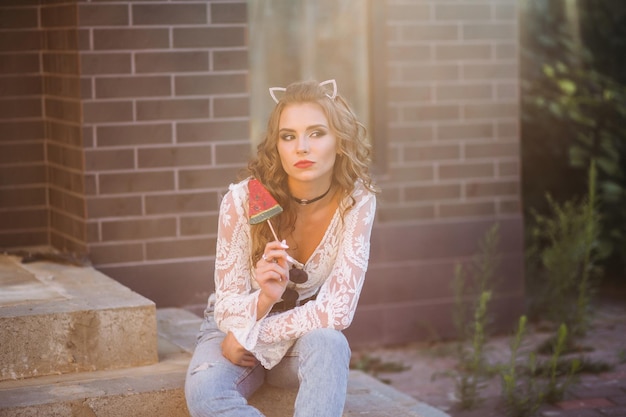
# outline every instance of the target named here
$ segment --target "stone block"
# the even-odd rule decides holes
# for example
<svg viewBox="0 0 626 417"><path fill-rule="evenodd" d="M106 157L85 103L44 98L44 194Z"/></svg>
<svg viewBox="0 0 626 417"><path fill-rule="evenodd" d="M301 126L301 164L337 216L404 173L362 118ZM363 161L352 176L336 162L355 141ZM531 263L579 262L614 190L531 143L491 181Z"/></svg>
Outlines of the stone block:
<svg viewBox="0 0 626 417"><path fill-rule="evenodd" d="M0 380L19 379L39 376L132 367L151 364L157 362L155 304L90 267L80 267L48 262L22 264L18 257L3 255L0 260L0 338L2 345L0 352Z"/></svg>

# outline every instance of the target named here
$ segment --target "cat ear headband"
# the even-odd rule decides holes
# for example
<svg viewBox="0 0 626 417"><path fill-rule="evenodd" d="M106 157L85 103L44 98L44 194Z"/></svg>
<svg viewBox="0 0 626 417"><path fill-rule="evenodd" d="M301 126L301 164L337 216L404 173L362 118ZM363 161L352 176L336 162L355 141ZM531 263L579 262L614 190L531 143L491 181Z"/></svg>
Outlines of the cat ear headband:
<svg viewBox="0 0 626 417"><path fill-rule="evenodd" d="M336 98L337 92L337 85L335 79L330 79L332 80L327 80L320 83L319 86L322 87L331 83L332 87L332 94L326 94L326 96L332 100ZM285 92L287 88L279 87L272 87L268 89L273 100L274 100L277 105L280 100L276 97L275 92Z"/></svg>

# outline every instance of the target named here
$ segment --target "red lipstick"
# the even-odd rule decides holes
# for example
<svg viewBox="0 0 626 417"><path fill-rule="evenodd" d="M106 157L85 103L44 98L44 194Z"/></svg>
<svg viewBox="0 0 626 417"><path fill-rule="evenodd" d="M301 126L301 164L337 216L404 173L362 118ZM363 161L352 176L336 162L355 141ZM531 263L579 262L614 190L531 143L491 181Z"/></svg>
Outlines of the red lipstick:
<svg viewBox="0 0 626 417"><path fill-rule="evenodd" d="M295 167L303 169L311 167L314 163L313 161L305 160L300 160L294 164Z"/></svg>

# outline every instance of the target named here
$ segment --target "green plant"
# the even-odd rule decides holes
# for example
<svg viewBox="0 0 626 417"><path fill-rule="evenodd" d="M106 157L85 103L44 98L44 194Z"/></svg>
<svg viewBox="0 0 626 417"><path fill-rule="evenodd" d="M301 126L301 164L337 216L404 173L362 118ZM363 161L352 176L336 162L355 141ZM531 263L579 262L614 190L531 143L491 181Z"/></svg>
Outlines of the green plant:
<svg viewBox="0 0 626 417"><path fill-rule="evenodd" d="M583 244L584 250L582 264L577 289L575 316L573 320L574 324L574 335L581 335L585 334L589 325L590 318L589 311L593 289L591 285L592 274L597 271L596 262L599 259L607 254L596 255L600 250L595 250L599 237L601 224L596 202L596 165L595 160L592 160L589 168L588 191L587 202L582 207L582 218L584 219Z"/></svg>
<svg viewBox="0 0 626 417"><path fill-rule="evenodd" d="M499 241L499 224L494 224L485 234L478 243L479 251L471 260L469 267L470 273L467 273L460 263L455 266L453 289L455 303L453 313L453 321L458 334L457 353L459 364L455 377L456 381L455 388L459 403L459 407L463 409L471 409L483 401L479 393L484 387L487 378L491 372L484 358L485 348L487 342L489 322L488 305L492 295L491 289L499 260L497 249Z"/></svg>
<svg viewBox="0 0 626 417"><path fill-rule="evenodd" d="M595 282L600 275L599 260L605 255L598 249L598 238L600 219L596 207L596 194L595 190L596 178L595 163L589 167L589 187L588 196L580 201L568 201L559 205L548 193L547 198L551 211L549 215L534 214L533 241L528 253L528 263L535 263L533 276L529 278L530 292L532 296L531 315L538 317L544 317L557 322L565 323L571 330L571 337L584 335L588 327L590 315L590 303L595 287Z"/></svg>
<svg viewBox="0 0 626 417"><path fill-rule="evenodd" d="M554 403L562 399L564 394L568 387L572 384L580 366L580 362L577 358L572 360L570 369L564 378L564 381L560 381L559 369L558 367L560 359L568 339L568 332L566 324L563 324L559 327L557 341L553 354L550 359L546 374L548 378L548 383L545 390L545 399L547 402Z"/></svg>
<svg viewBox="0 0 626 417"><path fill-rule="evenodd" d="M511 355L508 365L501 370L502 392L508 417L529 417L534 416L541 405L545 402L553 403L561 400L569 386L575 381L575 375L581 371L581 361L577 358L565 360L562 357L567 339L567 327L564 323L559 327L552 356L544 363L538 364L536 353L530 351L525 369L518 364L519 350L526 332L527 317L522 316L519 321L518 328L514 338L511 343Z"/></svg>
<svg viewBox="0 0 626 417"><path fill-rule="evenodd" d="M470 307L467 298L467 279L465 271L461 263L456 263L454 271L454 278L452 282L452 286L454 297L454 305L452 315L453 321L456 331L458 341L457 348L458 346L457 352L460 356L464 345L470 337L471 331L469 327L467 326Z"/></svg>
<svg viewBox="0 0 626 417"><path fill-rule="evenodd" d="M508 417L529 417L534 415L544 400L541 392L538 387L534 378L526 377L525 381L520 381L519 375L517 371L518 365L519 350L522 344L523 339L526 333L527 317L522 315L519 320L518 327L514 337L511 343L511 354L508 366L501 371L502 393ZM531 352L528 361L528 371L534 374L536 370L536 356Z"/></svg>
<svg viewBox="0 0 626 417"><path fill-rule="evenodd" d="M600 2L581 0L577 2L582 36L571 30L571 23L563 13L564 1L529 0L520 3L525 29L522 34L522 124L524 195L525 206L543 213L550 208L542 201L546 189L559 202L566 201L584 193L582 182L585 170L594 159L598 167L598 193L605 222L600 228L598 238L602 251L609 255L604 263L616 269L626 269L626 234L623 229L615 226L626 223L626 140L626 91L625 78L626 61L618 57L624 55L610 52L623 49L623 25L619 22L626 14L626 6L620 2Z"/></svg>
<svg viewBox="0 0 626 417"><path fill-rule="evenodd" d="M481 294L491 288L496 284L495 279L495 273L500 261L500 256L498 252L498 247L500 238L499 231L499 223L494 223L488 230L478 244L479 248L478 254L472 258L471 271L475 281L474 285L476 293Z"/></svg>
<svg viewBox="0 0 626 417"><path fill-rule="evenodd" d="M478 253L473 256L467 268L468 273L461 263L455 264L454 277L452 284L454 298L453 321L458 337L461 342L469 341L473 336L475 329L470 323L475 317L475 312L484 293L494 286L494 276L500 260L500 256L498 252L499 236L499 226L496 222L487 231L478 243ZM486 330L488 323L488 315L484 316L483 330Z"/></svg>
<svg viewBox="0 0 626 417"><path fill-rule="evenodd" d="M472 340L471 358L469 370L478 375L479 374L485 373L486 368L484 354L485 346L487 338L486 328L487 322L487 316L488 304L492 295L491 291L483 291L480 296L478 304L474 314L473 328L474 332Z"/></svg>
<svg viewBox="0 0 626 417"><path fill-rule="evenodd" d="M484 388L485 379L488 373L487 368L485 364L484 351L486 340L485 328L487 316L487 306L491 296L491 291L483 291L480 296L477 307L474 313L474 319L472 324L473 334L471 340L471 347L468 348L465 344L460 344L459 351L459 367L455 387L456 394L459 399L459 405L461 409L471 409L483 402L479 392Z"/></svg>
<svg viewBox="0 0 626 417"><path fill-rule="evenodd" d="M623 139L626 135L626 87L591 69L568 65L562 61L543 65L545 95L535 98L534 103L539 110L571 127L568 131L574 139L569 148L569 164L576 169L585 169L593 161L597 161L599 195L603 203L603 208L608 224L599 230L600 243L604 252L609 256L619 258L625 256L626 235L621 228L611 227L616 224L623 224L626 219L626 176L623 168L626 163L626 144Z"/></svg>

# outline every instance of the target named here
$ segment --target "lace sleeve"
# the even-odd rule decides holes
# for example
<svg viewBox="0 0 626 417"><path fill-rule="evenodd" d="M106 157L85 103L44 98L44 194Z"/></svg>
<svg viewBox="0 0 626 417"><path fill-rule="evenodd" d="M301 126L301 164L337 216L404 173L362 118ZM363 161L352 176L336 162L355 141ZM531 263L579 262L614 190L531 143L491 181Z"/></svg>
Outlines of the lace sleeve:
<svg viewBox="0 0 626 417"><path fill-rule="evenodd" d="M215 289L216 299L214 311L214 317L219 328L224 332L232 331L238 340L245 340L256 322L256 309L258 297L258 291L253 291L251 284L251 271L249 263L250 255L250 237L245 206L245 194L241 183L231 187L229 192L223 198L220 209L216 250L215 273Z"/></svg>

